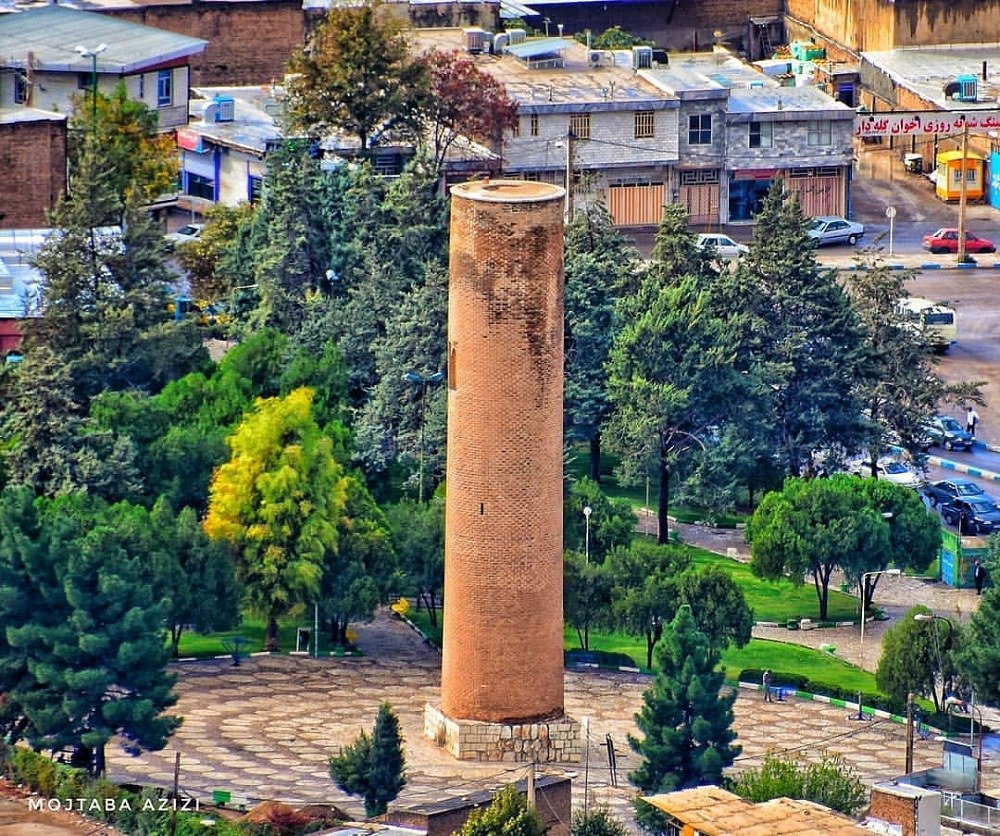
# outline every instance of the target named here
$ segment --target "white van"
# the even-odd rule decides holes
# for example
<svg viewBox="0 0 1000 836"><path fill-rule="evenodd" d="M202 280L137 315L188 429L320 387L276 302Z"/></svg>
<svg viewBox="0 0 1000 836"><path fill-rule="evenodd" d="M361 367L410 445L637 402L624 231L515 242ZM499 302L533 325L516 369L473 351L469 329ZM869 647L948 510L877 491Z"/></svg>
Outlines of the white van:
<svg viewBox="0 0 1000 836"><path fill-rule="evenodd" d="M945 305L920 297L908 297L898 301L896 308L899 313L904 315L921 333L929 346L935 351L945 353L957 341L958 335L957 315L955 310Z"/></svg>

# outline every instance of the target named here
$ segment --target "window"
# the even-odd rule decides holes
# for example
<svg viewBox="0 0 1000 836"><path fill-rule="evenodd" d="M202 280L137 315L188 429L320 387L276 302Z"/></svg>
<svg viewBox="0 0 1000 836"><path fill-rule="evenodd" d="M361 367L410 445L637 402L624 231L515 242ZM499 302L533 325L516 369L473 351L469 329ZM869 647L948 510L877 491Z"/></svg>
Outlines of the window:
<svg viewBox="0 0 1000 836"><path fill-rule="evenodd" d="M248 180L248 199L251 204L258 204L262 196L262 177L254 175L249 175Z"/></svg>
<svg viewBox="0 0 1000 836"><path fill-rule="evenodd" d="M539 134L539 117L537 113L530 114L530 135L536 138Z"/></svg>
<svg viewBox="0 0 1000 836"><path fill-rule="evenodd" d="M14 75L13 100L15 104L25 104L28 100L28 82L26 77L19 71L15 69Z"/></svg>
<svg viewBox="0 0 1000 836"><path fill-rule="evenodd" d="M145 97L145 74L139 74L137 81L138 81L137 88L137 98L141 100Z"/></svg>
<svg viewBox="0 0 1000 836"><path fill-rule="evenodd" d="M635 139L653 138L655 134L655 130L654 111L637 111L635 114Z"/></svg>
<svg viewBox="0 0 1000 836"><path fill-rule="evenodd" d="M831 144L831 122L808 122L808 131L807 144L810 146L825 146Z"/></svg>
<svg viewBox="0 0 1000 836"><path fill-rule="evenodd" d="M214 182L209 178L189 172L185 172L186 186L186 193L192 196L214 201L215 195Z"/></svg>
<svg viewBox="0 0 1000 836"><path fill-rule="evenodd" d="M769 148L773 147L773 123L769 122L752 122L749 126L749 148Z"/></svg>
<svg viewBox="0 0 1000 836"><path fill-rule="evenodd" d="M591 137L591 121L589 112L582 114L571 114L569 129L571 135L576 139L581 140L589 140Z"/></svg>
<svg viewBox="0 0 1000 836"><path fill-rule="evenodd" d="M689 116L689 124L688 145L710 145L712 141L712 118L711 114L697 114Z"/></svg>
<svg viewBox="0 0 1000 836"><path fill-rule="evenodd" d="M92 82L92 73L88 71L89 72L79 72L77 84L79 90L90 90Z"/></svg>
<svg viewBox="0 0 1000 836"><path fill-rule="evenodd" d="M511 130L511 134L513 138L519 138L521 131L521 127L520 125L521 121L519 116L514 121Z"/></svg>
<svg viewBox="0 0 1000 836"><path fill-rule="evenodd" d="M162 70L158 72L157 85L157 106L168 106L173 103L172 78L172 70Z"/></svg>

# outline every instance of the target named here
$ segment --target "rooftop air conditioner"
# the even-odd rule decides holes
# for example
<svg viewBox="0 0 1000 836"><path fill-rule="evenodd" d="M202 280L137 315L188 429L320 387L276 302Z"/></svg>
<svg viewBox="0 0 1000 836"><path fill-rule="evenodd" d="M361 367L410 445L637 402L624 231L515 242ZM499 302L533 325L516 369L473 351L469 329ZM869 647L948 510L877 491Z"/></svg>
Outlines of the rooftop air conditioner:
<svg viewBox="0 0 1000 836"><path fill-rule="evenodd" d="M484 47L484 41L487 36L486 32L479 28L469 28L464 30L466 48L466 52L476 54L482 52Z"/></svg>
<svg viewBox="0 0 1000 836"><path fill-rule="evenodd" d="M526 30L517 28L508 30L509 42L510 45L515 45L526 42Z"/></svg>
<svg viewBox="0 0 1000 836"><path fill-rule="evenodd" d="M603 57L603 52L596 50L591 50L588 54L588 62L591 67L595 67L600 65Z"/></svg>
<svg viewBox="0 0 1000 836"><path fill-rule="evenodd" d="M969 102L973 102L977 101L977 76L970 74L957 76L958 91L955 97L958 101Z"/></svg>
<svg viewBox="0 0 1000 836"><path fill-rule="evenodd" d="M652 68L652 48L647 46L638 46L632 48L633 69Z"/></svg>
<svg viewBox="0 0 1000 836"><path fill-rule="evenodd" d="M505 50L509 42L509 37L508 33L496 33L493 38L493 53L500 56Z"/></svg>
<svg viewBox="0 0 1000 836"><path fill-rule="evenodd" d="M214 117L213 122L230 122L234 121L235 115L235 101L233 97L222 95L216 95L212 101L215 108L212 112Z"/></svg>

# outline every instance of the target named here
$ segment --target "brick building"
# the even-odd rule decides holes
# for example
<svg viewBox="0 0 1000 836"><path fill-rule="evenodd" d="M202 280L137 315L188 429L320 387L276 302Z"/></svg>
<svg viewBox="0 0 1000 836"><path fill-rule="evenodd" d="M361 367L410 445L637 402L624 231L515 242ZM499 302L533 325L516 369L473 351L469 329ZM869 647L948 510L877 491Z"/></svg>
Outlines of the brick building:
<svg viewBox="0 0 1000 836"><path fill-rule="evenodd" d="M0 169L3 173L0 183L0 229L10 229L42 227L47 225L46 213L53 208L66 187L66 159L67 117L63 114L44 111L33 108L0 108Z"/></svg>

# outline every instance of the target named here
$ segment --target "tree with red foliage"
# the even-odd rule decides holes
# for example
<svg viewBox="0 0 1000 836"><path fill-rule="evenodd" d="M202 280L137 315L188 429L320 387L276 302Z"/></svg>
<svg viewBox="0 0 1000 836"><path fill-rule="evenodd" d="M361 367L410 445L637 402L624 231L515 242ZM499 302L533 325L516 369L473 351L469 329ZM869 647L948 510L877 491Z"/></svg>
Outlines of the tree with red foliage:
<svg viewBox="0 0 1000 836"><path fill-rule="evenodd" d="M480 70L471 58L456 52L447 53L435 50L428 53L423 58L430 80L431 96L423 111L427 126L435 170L440 170L449 149L459 136L463 136L485 144L493 151L499 152L505 131L513 130L517 121L518 104L509 97L503 85L491 75Z"/></svg>

